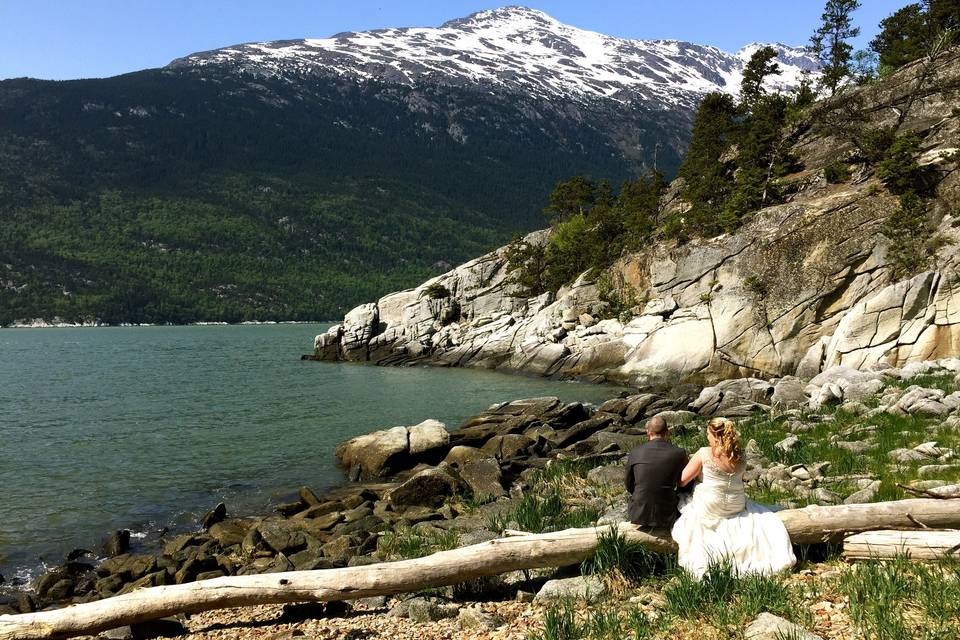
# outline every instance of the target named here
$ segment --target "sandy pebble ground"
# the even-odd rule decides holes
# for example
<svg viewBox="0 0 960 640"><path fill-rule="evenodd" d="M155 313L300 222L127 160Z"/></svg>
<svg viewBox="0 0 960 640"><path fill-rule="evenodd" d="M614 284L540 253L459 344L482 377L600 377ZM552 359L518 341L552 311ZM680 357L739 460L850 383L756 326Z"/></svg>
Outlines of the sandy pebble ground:
<svg viewBox="0 0 960 640"><path fill-rule="evenodd" d="M511 601L472 603L463 603L463 607L474 606L503 620L503 625L493 630L479 629L462 629L456 618L420 623L388 615L389 610L398 600L390 600L385 607L371 609L357 602L345 613L293 621L285 613L285 605L274 605L212 611L189 616L185 623L189 633L180 640L223 640L227 639L262 640L296 640L300 639L345 640L443 640L454 639L477 640L527 640L531 634L542 630L545 607L539 604ZM826 589L803 603L813 615L814 625L810 630L826 640L854 640L862 637L851 628L845 599ZM666 632L659 633L655 638L708 640L730 637L731 628L726 634L696 619L674 621ZM654 618L659 615L656 595L652 598L642 596L657 593L648 586L633 589L614 600L609 600L592 606L605 607L633 606L638 602L647 615ZM793 575L789 580L796 588L837 575L842 566L819 565Z"/></svg>

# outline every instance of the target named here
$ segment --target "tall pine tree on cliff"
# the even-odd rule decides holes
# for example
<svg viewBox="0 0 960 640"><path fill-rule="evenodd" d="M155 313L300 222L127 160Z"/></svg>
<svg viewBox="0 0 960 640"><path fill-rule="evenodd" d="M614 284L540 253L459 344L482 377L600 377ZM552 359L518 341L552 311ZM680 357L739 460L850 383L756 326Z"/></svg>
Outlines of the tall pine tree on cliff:
<svg viewBox="0 0 960 640"><path fill-rule="evenodd" d="M850 66L853 49L848 40L859 35L860 29L852 25L851 15L860 5L859 0L827 0L821 19L822 23L811 39L812 47L820 62L823 75L821 81L823 86L830 89L831 95L835 94L842 81L850 75Z"/></svg>
<svg viewBox="0 0 960 640"><path fill-rule="evenodd" d="M950 46L960 40L960 0L924 0L923 2L906 5L880 22L881 31L870 43L870 48L878 54L881 70L894 70L935 50L939 47Z"/></svg>
<svg viewBox="0 0 960 640"><path fill-rule="evenodd" d="M764 94L762 85L766 76L779 73L780 65L774 61L777 55L776 51L773 47L767 46L759 49L753 54L745 67L742 80L740 94L741 105L750 110Z"/></svg>
<svg viewBox="0 0 960 640"><path fill-rule="evenodd" d="M683 235L688 228L700 235L712 235L722 230L719 224L719 215L731 189L733 168L731 158L723 158L737 130L736 120L738 111L730 95L718 93L710 93L705 96L699 105L693 127L691 143L677 175L684 180L681 195L691 206L681 227L676 233Z"/></svg>

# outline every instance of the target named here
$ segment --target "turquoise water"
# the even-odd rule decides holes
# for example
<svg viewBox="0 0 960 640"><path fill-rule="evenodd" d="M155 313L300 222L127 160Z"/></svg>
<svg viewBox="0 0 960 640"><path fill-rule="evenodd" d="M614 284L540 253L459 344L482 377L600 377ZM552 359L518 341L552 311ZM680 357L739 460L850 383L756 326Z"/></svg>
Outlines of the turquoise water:
<svg viewBox="0 0 960 640"><path fill-rule="evenodd" d="M326 325L273 325L265 326L231 326L0 330L0 572L10 579L44 563L57 563L74 547L94 548L111 529L130 528L141 535L155 535L161 527L184 528L222 499L234 515L264 512L304 483L320 490L344 481L333 454L336 443L371 430L435 418L451 427L495 402L530 396L556 395L567 401L597 402L617 394L617 389L476 371L421 368L391 368L299 361Z"/></svg>

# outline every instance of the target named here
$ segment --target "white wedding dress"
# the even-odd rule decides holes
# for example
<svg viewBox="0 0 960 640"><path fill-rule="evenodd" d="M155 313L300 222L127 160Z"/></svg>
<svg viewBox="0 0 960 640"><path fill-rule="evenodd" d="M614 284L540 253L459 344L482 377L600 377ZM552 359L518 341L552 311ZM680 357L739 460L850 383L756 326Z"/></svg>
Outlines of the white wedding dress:
<svg viewBox="0 0 960 640"><path fill-rule="evenodd" d="M768 508L746 498L743 484L744 462L732 473L726 473L715 464L709 448L699 450L702 462L702 483L696 487L690 500L680 507L681 515L672 528L672 535L679 547L679 564L697 578L703 577L711 563L729 562L737 574L773 574L792 567L796 562L789 536L781 520Z"/></svg>

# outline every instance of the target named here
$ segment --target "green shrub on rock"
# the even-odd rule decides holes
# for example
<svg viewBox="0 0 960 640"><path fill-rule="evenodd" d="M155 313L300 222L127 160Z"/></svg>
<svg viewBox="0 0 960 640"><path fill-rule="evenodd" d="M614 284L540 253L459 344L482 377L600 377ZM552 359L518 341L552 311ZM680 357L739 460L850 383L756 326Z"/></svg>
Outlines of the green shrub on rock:
<svg viewBox="0 0 960 640"><path fill-rule="evenodd" d="M425 295L429 298L434 300L448 298L451 294L449 290L443 285L439 283L433 283L425 288L422 295Z"/></svg>
<svg viewBox="0 0 960 640"><path fill-rule="evenodd" d="M837 184L847 182L850 180L851 176L849 165L841 161L833 161L825 166L824 172L826 181L831 184Z"/></svg>

